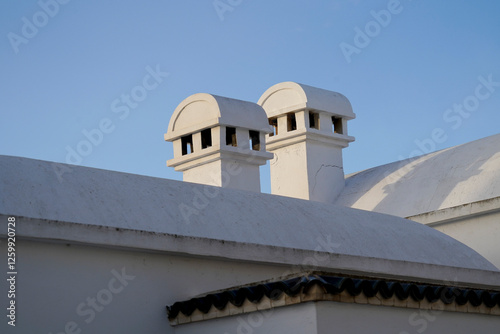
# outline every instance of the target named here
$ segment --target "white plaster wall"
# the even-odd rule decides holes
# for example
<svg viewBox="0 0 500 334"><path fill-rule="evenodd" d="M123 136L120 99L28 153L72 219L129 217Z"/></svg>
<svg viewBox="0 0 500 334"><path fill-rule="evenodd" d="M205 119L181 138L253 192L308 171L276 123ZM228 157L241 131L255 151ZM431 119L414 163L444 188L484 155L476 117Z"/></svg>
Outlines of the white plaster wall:
<svg viewBox="0 0 500 334"><path fill-rule="evenodd" d="M234 160L224 161L219 160L212 162L203 164L203 165L192 168L183 172L183 181L210 185L228 188L260 192L260 182L259 165L251 165Z"/></svg>
<svg viewBox="0 0 500 334"><path fill-rule="evenodd" d="M343 188L345 184L342 161L342 152L340 146L338 149L330 145L312 141L302 142L279 148L272 151L275 155L274 159L271 162L271 190L273 194L328 203L333 203L336 198Z"/></svg>
<svg viewBox="0 0 500 334"><path fill-rule="evenodd" d="M345 303L327 302L316 302L317 306L318 334L345 333L367 334L380 333L409 334L438 334L449 333L460 334L483 333L498 333L500 326L500 316L470 314L454 312L445 312L438 310L426 310L408 309L384 306L365 305Z"/></svg>
<svg viewBox="0 0 500 334"><path fill-rule="evenodd" d="M228 188L244 190L256 192L260 192L260 179L259 166L257 165L248 164L237 161L222 161L222 169L223 173L222 177L223 183L226 176L227 178L227 186ZM249 156L248 159L252 159Z"/></svg>
<svg viewBox="0 0 500 334"><path fill-rule="evenodd" d="M301 142L290 146L283 147L273 150L274 156L270 163L271 185L271 190L272 194L303 199L309 199L309 179L307 173L306 148L305 142Z"/></svg>
<svg viewBox="0 0 500 334"><path fill-rule="evenodd" d="M314 303L304 303L290 306L248 313L229 317L182 325L176 327L176 334L203 334L207 333L222 334L255 334L259 333L288 334L308 334L317 333L316 309Z"/></svg>
<svg viewBox="0 0 500 334"><path fill-rule="evenodd" d="M467 217L461 220L431 226L438 230L452 237L470 247L476 251L498 268L500 268L500 212L498 212L472 217Z"/></svg>
<svg viewBox="0 0 500 334"><path fill-rule="evenodd" d="M274 276L278 276L284 272L286 267L258 265L246 263L226 262L161 254L127 251L86 246L43 243L17 239L17 277L16 294L17 316L15 330L7 325L5 308L3 308L0 333L94 333L134 333L174 333L174 328L169 325L164 306L215 290L262 280ZM96 298L101 290L110 290L109 283L115 277L111 270L121 271L123 267L126 275L136 276L119 292L111 294L113 299L99 312L95 311L95 318L91 320L91 306L86 306L87 298ZM6 239L0 239L1 263L7 263ZM1 279L0 288L4 307L8 289L6 279ZM112 289L118 290L122 285L117 281L112 281ZM80 310L80 316L76 311L81 303L85 304ZM106 297L106 292L101 292L101 300ZM71 328L71 322L79 327ZM70 331L64 331L68 323Z"/></svg>
<svg viewBox="0 0 500 334"><path fill-rule="evenodd" d="M307 155L308 165L307 172L309 180L309 188L310 200L318 201L333 204L337 197L343 189L345 184L342 156L342 148L333 146L330 144L326 144L312 141L307 143Z"/></svg>
<svg viewBox="0 0 500 334"><path fill-rule="evenodd" d="M177 326L176 333L183 334L213 333L230 334L251 334L255 333L292 334L333 334L337 333L342 334L348 333L359 334L388 333L401 334L438 334L449 333L460 334L483 333L497 333L500 326L500 317L496 316L472 314L453 312L444 312L440 310L421 310L415 309L333 302L325 301L321 302L310 302L249 313L240 315Z"/></svg>
<svg viewBox="0 0 500 334"><path fill-rule="evenodd" d="M221 186L221 177L220 179L221 171L221 166L220 161L215 161L196 167L183 171L183 181L188 182L204 184L216 186Z"/></svg>

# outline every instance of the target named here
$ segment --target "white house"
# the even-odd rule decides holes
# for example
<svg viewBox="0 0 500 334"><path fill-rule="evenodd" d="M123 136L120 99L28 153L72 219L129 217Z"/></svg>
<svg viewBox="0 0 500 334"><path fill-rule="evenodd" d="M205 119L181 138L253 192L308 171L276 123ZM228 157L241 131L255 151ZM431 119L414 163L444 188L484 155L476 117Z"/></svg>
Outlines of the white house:
<svg viewBox="0 0 500 334"><path fill-rule="evenodd" d="M355 117L349 101L341 94L287 81L269 88L256 104L207 94L196 94L181 102L173 115L164 138L174 143L174 157L167 163L183 173L183 182L8 156L0 156L0 219L5 222L15 217L16 257L14 281L3 280L0 286L6 307L15 300L15 329L7 323L13 319L6 316L0 327L2 333L421 333L496 333L500 327L500 266L499 249L500 135L406 161L394 163L343 177L342 152L354 138L347 134L348 121ZM271 159L271 194L260 193L259 166ZM3 254L7 254L8 229L1 230ZM56 171L62 168L66 171L62 179ZM6 295L14 287L15 298Z"/></svg>

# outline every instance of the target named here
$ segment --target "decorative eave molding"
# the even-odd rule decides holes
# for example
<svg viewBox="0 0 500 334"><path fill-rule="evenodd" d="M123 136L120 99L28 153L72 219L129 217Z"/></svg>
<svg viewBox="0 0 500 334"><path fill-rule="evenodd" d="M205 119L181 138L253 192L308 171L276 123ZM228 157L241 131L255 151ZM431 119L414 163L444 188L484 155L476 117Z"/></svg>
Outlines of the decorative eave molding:
<svg viewBox="0 0 500 334"><path fill-rule="evenodd" d="M312 273L290 279L227 290L188 300L174 303L166 309L171 326L223 317L314 301L328 301L419 309L481 314L490 315L500 315L500 287L497 291L457 287L453 285L438 285L368 278L359 278L327 275Z"/></svg>
<svg viewBox="0 0 500 334"><path fill-rule="evenodd" d="M500 212L500 196L488 199L453 207L443 209L406 217L406 219L412 220L429 226L435 226L440 224L472 218L477 216Z"/></svg>

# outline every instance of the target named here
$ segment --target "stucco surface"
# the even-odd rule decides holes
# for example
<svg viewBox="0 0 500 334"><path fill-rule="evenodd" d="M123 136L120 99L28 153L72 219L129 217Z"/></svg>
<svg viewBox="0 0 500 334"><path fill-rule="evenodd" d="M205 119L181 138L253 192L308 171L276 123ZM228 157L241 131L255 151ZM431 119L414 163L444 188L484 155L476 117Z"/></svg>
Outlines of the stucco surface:
<svg viewBox="0 0 500 334"><path fill-rule="evenodd" d="M205 249L198 249L199 254L210 254L212 247L222 247L225 241L241 246L245 253L238 253L239 247L234 247L235 253L226 256L238 257L253 256L248 250L258 253L263 246L267 255L260 254L261 258L271 261L280 248L329 253L340 260L345 256L372 259L364 262L367 268L376 265L376 259L452 267L498 271L495 267L473 250L450 237L422 224L391 216L321 203L263 194L219 188L170 180L134 175L76 166L57 165L50 162L15 157L1 156L0 161L0 214L21 216L37 220L32 232L42 231L44 222L59 221L106 230L106 243L110 245L120 241L121 234L111 231L122 229L165 234L199 240L218 240L219 243L200 243ZM388 263L382 270L387 273L397 273L399 268ZM67 168L60 179L55 171Z"/></svg>
<svg viewBox="0 0 500 334"><path fill-rule="evenodd" d="M266 111L268 118L284 112L289 112L304 108L322 111L343 116L351 120L356 117L352 110L352 107L348 99L343 95L339 93L294 82L283 82L272 86L263 93L258 102L259 105L263 106Z"/></svg>
<svg viewBox="0 0 500 334"><path fill-rule="evenodd" d="M332 333L332 328L341 333L369 334L374 333L397 333L401 334L416 333L436 334L447 333L463 334L476 333L496 333L500 324L500 316L479 315L449 312L438 310L416 310L386 307L379 307L371 305L344 304L332 302L317 302L316 305L318 333Z"/></svg>
<svg viewBox="0 0 500 334"><path fill-rule="evenodd" d="M175 332L184 334L199 333L305 333L315 334L346 333L366 334L379 333L426 333L430 334L453 333L461 334L476 333L496 333L500 322L500 317L448 312L437 310L416 310L399 308L331 302L311 302L297 305L241 315L236 317L231 317L178 326Z"/></svg>
<svg viewBox="0 0 500 334"><path fill-rule="evenodd" d="M339 197L335 204L361 209L405 217L466 204L500 196L500 134L498 134L458 146L428 154L417 158L400 161L370 169L347 176L345 189Z"/></svg>
<svg viewBox="0 0 500 334"><path fill-rule="evenodd" d="M165 309L166 305L210 291L261 280L281 274L283 269L276 266L229 262L204 258L199 259L182 256L137 251L133 252L108 248L59 243L34 242L25 240L19 240L17 253L18 259L17 268L18 272L16 286L17 319L15 329L8 325L6 316L0 324L0 333L26 333L61 334L59 333L102 334L118 333L122 334L155 333L170 334L178 332L169 325ZM3 278L0 282L0 290L6 293L2 297L7 301L8 282ZM125 280L115 280L114 272L131 276ZM73 322L77 328L65 331L66 326ZM6 243L0 238L0 247L6 250ZM90 306L89 299L94 298L95 308ZM106 291L112 292L106 299Z"/></svg>
<svg viewBox="0 0 500 334"><path fill-rule="evenodd" d="M189 133L193 132L193 129L199 130L217 125L224 125L247 128L268 133L272 131L268 124L265 111L258 105L254 103L205 93L198 93L190 96L181 102L175 110L170 120L167 133L165 137L166 140L173 140Z"/></svg>

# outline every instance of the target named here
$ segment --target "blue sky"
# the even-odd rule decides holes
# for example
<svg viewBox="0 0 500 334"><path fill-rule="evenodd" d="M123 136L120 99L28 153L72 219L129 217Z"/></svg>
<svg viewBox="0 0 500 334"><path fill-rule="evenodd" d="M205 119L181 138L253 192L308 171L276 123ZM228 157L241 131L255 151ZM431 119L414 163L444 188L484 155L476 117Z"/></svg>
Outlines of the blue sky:
<svg viewBox="0 0 500 334"><path fill-rule="evenodd" d="M162 140L172 112L183 99L194 93L204 92L255 102L266 89L279 82L292 81L340 92L350 100L357 118L349 123L349 134L357 139L343 153L346 174L394 161L427 151L442 149L498 133L500 128L500 1L440 1L420 0L362 1L358 0L322 1L193 0L175 1L83 1L43 0L38 1L4 1L0 3L1 61L0 154L19 156L173 179L181 179L183 175L164 165L172 156L172 144ZM87 135L100 128L103 137L94 136L94 143L89 146L82 144ZM262 191L269 191L269 169L262 167ZM156 80L147 81L148 90L143 89L145 76L156 71ZM86 154L68 158L69 151L79 149ZM137 100L126 102L122 96L136 93Z"/></svg>

